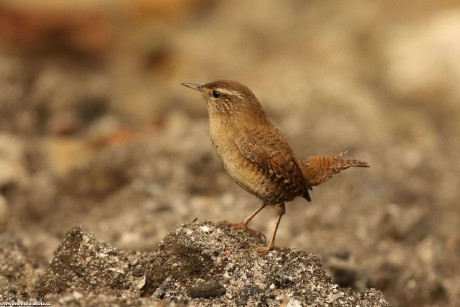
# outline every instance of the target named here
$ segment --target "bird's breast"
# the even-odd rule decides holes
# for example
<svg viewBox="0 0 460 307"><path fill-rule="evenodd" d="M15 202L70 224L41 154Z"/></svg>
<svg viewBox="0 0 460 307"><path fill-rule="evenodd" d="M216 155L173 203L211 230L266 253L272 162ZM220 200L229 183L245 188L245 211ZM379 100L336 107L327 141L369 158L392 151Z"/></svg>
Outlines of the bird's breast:
<svg viewBox="0 0 460 307"><path fill-rule="evenodd" d="M235 141L236 135L240 130L233 127L228 126L228 124L220 122L211 122L210 129L211 140L216 151L226 171L235 182L247 191L261 198L266 193L267 183L267 179L257 166L245 157L240 151Z"/></svg>

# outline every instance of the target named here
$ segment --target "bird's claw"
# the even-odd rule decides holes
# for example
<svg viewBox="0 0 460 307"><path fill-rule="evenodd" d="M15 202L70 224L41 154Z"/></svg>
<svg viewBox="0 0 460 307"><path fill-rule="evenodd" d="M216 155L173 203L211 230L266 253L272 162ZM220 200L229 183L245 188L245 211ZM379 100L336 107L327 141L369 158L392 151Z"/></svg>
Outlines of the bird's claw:
<svg viewBox="0 0 460 307"><path fill-rule="evenodd" d="M253 235L263 239L264 242L266 242L266 238L265 234L261 232L250 228L244 223L243 222L239 223L232 223L224 220L217 223L219 225L231 227L233 228L245 230Z"/></svg>

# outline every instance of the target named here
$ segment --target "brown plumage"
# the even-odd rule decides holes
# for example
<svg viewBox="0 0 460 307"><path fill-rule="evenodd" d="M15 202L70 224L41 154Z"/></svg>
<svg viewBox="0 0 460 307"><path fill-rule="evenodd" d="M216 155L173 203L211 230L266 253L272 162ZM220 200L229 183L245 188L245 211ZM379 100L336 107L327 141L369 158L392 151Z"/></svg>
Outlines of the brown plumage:
<svg viewBox="0 0 460 307"><path fill-rule="evenodd" d="M341 158L347 153L344 152L336 156L311 156L305 159L302 164L303 173L310 187L316 186L328 180L333 176L343 170L347 169L351 167L369 167L368 163L356 160L345 160Z"/></svg>
<svg viewBox="0 0 460 307"><path fill-rule="evenodd" d="M335 156L312 156L302 161L293 151L280 131L269 122L257 98L248 88L235 81L222 80L201 85L189 83L183 83L183 85L201 92L206 100L209 115L211 140L227 172L238 185L261 199L262 205L249 216L239 225L245 228L255 215L268 205L274 206L277 218L272 236L264 252L273 249L276 234L281 218L285 213L285 202L290 201L299 196L311 201L309 191L313 186L321 184L342 170L352 167L368 167L367 163L354 160L346 160L342 159L343 154Z"/></svg>

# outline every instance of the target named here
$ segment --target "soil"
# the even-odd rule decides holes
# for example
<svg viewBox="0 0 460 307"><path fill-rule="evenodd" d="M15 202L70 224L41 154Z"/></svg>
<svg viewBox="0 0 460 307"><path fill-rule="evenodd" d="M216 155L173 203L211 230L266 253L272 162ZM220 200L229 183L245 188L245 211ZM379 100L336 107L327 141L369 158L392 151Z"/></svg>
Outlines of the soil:
<svg viewBox="0 0 460 307"><path fill-rule="evenodd" d="M175 229L164 238L155 252L120 251L86 233L80 226L71 230L58 248L47 272L39 278L35 286L37 295L45 301L60 305L86 305L116 303L124 305L142 306L159 305L161 301L183 305L206 306L212 305L225 306L231 305L246 306L262 305L275 306L282 303L298 305L313 304L320 306L334 305L343 306L390 306L381 293L373 289L357 293L348 288L341 288L335 284L322 268L319 258L308 252L298 250L276 251L261 256L252 245L264 243L258 238L252 236L247 232L209 223L195 222Z"/></svg>
<svg viewBox="0 0 460 307"><path fill-rule="evenodd" d="M345 298L349 304L409 306L456 306L460 300L460 209L458 205L460 135L460 41L460 6L454 1L429 2L365 1L330 5L322 2L267 1L262 5L240 0L229 2L206 0L157 2L133 1L129 8L113 0L98 5L73 1L62 7L51 1L20 0L0 2L0 302L37 300L70 306L174 304L292 304L342 305ZM239 222L259 206L259 201L232 182L215 156L209 137L207 111L201 96L179 85L183 82L203 83L220 79L234 79L252 88L270 118L284 133L295 151L301 156L338 154L347 150L347 157L368 161L372 168L347 170L311 192L312 204L299 199L288 204L275 242L280 249L260 258L250 248L263 243L248 233L217 226L216 221ZM267 207L249 225L269 236L276 215Z"/></svg>

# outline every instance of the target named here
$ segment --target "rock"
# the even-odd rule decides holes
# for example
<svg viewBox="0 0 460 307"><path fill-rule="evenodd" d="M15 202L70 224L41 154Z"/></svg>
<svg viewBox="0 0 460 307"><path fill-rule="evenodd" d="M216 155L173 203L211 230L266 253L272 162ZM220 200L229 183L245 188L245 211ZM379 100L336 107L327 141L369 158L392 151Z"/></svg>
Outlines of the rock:
<svg viewBox="0 0 460 307"><path fill-rule="evenodd" d="M191 298L211 298L218 297L225 294L226 290L224 286L219 282L209 282L207 283L199 284L199 285L191 287L188 289L188 293Z"/></svg>
<svg viewBox="0 0 460 307"><path fill-rule="evenodd" d="M0 302L24 301L30 298L31 289L33 284L36 280L37 271L35 270L36 264L29 256L19 237L17 235L10 232L5 232L0 235Z"/></svg>
<svg viewBox="0 0 460 307"><path fill-rule="evenodd" d="M142 255L136 252L120 251L84 232L81 226L77 226L69 232L57 250L54 258L51 262L46 274L42 276L38 282L36 289L37 293L41 297L49 293L72 292L76 290L81 293L88 294L102 292L106 294L113 294L117 293L126 297L140 297L139 283L144 282L145 276L145 268L151 260L148 255Z"/></svg>
<svg viewBox="0 0 460 307"><path fill-rule="evenodd" d="M63 305L120 304L141 306L159 303L160 299L166 302L198 306L221 305L262 305L277 306L284 303L294 306L308 305L325 306L390 306L379 290L367 289L360 293L334 284L323 268L318 257L308 252L294 249L272 251L265 255L259 255L253 245L263 244L262 240L245 231L206 222L194 222L180 226L165 237L156 251L143 253L118 250L88 234L79 226L71 230L58 248L47 272L42 276L37 284L36 293L38 297Z"/></svg>

